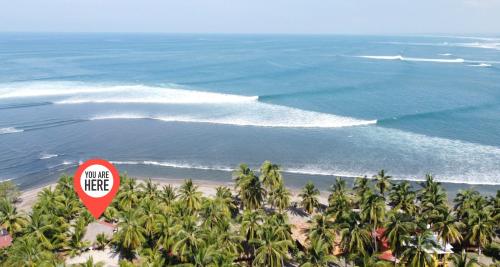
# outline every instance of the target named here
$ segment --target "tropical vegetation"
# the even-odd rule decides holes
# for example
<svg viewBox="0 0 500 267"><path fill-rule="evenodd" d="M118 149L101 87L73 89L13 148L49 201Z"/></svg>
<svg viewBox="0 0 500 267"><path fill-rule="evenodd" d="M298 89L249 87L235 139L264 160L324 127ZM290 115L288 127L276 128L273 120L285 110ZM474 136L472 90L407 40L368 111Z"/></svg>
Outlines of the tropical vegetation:
<svg viewBox="0 0 500 267"><path fill-rule="evenodd" d="M0 266L64 266L65 259L81 254L91 246L95 249L110 249L120 255L120 266L369 266L408 266L413 267L442 266L479 266L478 257L490 257L494 265L499 263L498 247L500 227L500 193L487 197L472 189L460 191L453 200L449 199L442 185L428 174L423 182L418 184L395 180L383 170L371 179L364 177L356 178L351 188L346 179L338 178L332 183L327 197L311 182L307 182L303 188L295 194L285 186L285 180L280 167L266 160L257 171L242 163L233 174L234 188L219 185L212 196L203 195L196 183L189 179L177 188L168 184L160 189L154 181L138 181L125 175L121 176L121 189L100 219L117 226L117 230L110 239L103 234L98 235L94 245L84 240L86 228L94 219L86 210L73 190L73 179L69 176L62 176L54 187L47 187L39 192L37 201L28 213L18 210L19 193L13 184L0 183L0 225L14 238L11 246L0 250ZM90 258L78 266L103 266ZM301 228L297 221L302 221L305 226Z"/></svg>

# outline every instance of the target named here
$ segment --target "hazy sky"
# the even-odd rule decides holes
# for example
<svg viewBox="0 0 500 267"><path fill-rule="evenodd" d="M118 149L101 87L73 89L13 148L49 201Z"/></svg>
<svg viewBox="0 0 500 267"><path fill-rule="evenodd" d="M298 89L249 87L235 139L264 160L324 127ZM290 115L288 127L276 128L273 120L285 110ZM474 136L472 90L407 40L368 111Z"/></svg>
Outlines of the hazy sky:
<svg viewBox="0 0 500 267"><path fill-rule="evenodd" d="M17 31L140 32L179 32L224 33L323 33L356 34L401 34L438 33L463 34L500 33L500 0L0 0L0 31Z"/></svg>

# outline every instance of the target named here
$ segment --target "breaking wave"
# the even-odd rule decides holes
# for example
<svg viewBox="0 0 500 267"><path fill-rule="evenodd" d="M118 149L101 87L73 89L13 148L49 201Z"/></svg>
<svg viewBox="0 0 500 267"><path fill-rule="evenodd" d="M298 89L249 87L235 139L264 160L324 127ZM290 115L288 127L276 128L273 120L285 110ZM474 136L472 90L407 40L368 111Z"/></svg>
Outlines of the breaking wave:
<svg viewBox="0 0 500 267"><path fill-rule="evenodd" d="M213 124L217 124L243 126L268 127L297 128L332 128L358 126L376 124L377 120L360 120L332 115L283 107L278 108L274 106L274 113L266 114L262 116L255 116L251 114L242 114L228 115L224 117L214 117L208 118L201 115L181 116L146 116L134 114L118 114L98 116L91 118L91 120L126 119L147 119L170 122L204 123Z"/></svg>
<svg viewBox="0 0 500 267"><path fill-rule="evenodd" d="M48 159L58 157L58 155L57 154L53 154L43 153L41 154L39 159L44 160L44 159Z"/></svg>
<svg viewBox="0 0 500 267"><path fill-rule="evenodd" d="M213 166L193 164L179 162L155 161L109 161L112 163L118 165L147 165L167 167L176 168L191 169L208 170L231 171L235 170L234 169L230 167L218 166Z"/></svg>
<svg viewBox="0 0 500 267"><path fill-rule="evenodd" d="M129 114L125 113L113 114L104 114L92 117L91 120L108 119L149 119L172 122L206 123L235 125L240 126L314 128L333 128L376 124L376 120L365 120L306 110L290 107L260 102L258 96L247 96L172 88L138 85L96 85L81 83L54 82L50 83L35 83L20 85L12 85L0 87L0 99L13 98L43 98L55 104L67 105L89 103L125 104L129 103L175 105L185 105L186 107L173 109L155 114Z"/></svg>
<svg viewBox="0 0 500 267"><path fill-rule="evenodd" d="M0 128L0 135L7 134L9 134L22 132L24 131L22 129L18 129L14 127L6 127L4 128Z"/></svg>
<svg viewBox="0 0 500 267"><path fill-rule="evenodd" d="M489 67L493 66L490 64L484 63L481 63L477 64L472 64L467 66L476 67Z"/></svg>

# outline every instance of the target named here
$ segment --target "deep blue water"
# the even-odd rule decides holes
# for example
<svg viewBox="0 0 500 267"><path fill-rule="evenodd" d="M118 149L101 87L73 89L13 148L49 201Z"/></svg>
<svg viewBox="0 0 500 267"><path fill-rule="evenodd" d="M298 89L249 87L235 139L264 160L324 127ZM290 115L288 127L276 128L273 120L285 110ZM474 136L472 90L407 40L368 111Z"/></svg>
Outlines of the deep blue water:
<svg viewBox="0 0 500 267"><path fill-rule="evenodd" d="M242 161L255 167L267 159L277 162L299 182L301 174L311 180L316 175L370 176L383 167L396 178L418 180L430 172L443 182L500 185L500 38L487 38L370 36L216 35L118 34L2 34L0 38L0 179L13 179L24 187L51 181L62 172L72 172L79 162L92 157L103 157L116 163L120 171L128 171L140 176L168 176L184 171L181 175L196 175L197 171L208 172L228 171Z"/></svg>

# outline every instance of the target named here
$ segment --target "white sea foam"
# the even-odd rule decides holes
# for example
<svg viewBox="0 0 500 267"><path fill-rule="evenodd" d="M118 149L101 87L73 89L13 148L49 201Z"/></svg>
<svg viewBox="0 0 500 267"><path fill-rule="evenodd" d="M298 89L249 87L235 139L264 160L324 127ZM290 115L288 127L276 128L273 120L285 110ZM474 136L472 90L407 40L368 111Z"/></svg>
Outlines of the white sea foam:
<svg viewBox="0 0 500 267"><path fill-rule="evenodd" d="M476 67L489 67L493 66L490 64L484 63L481 63L477 64L472 64L467 66Z"/></svg>
<svg viewBox="0 0 500 267"><path fill-rule="evenodd" d="M461 58L449 59L427 58L426 58L405 57L401 55L382 56L370 55L364 55L360 56L356 57L371 59L386 60L397 60L404 61L421 62L425 62L444 63L463 63L466 61L465 60Z"/></svg>
<svg viewBox="0 0 500 267"><path fill-rule="evenodd" d="M498 42L473 42L471 43L457 43L450 45L453 46L463 47L472 48L478 48L487 49L500 50L500 43Z"/></svg>
<svg viewBox="0 0 500 267"><path fill-rule="evenodd" d="M230 167L220 166L212 166L196 164L192 164L180 162L157 161L110 161L111 163L119 165L145 165L158 166L176 168L191 169L210 170L229 171L233 171L234 169Z"/></svg>
<svg viewBox="0 0 500 267"><path fill-rule="evenodd" d="M48 159L56 157L58 157L58 155L57 154L53 154L43 153L41 154L39 159L44 160L44 159Z"/></svg>
<svg viewBox="0 0 500 267"><path fill-rule="evenodd" d="M286 107L264 104L258 104L264 106L258 108L256 112L245 110L238 110L231 114L220 115L214 114L210 117L205 117L203 113L198 114L184 115L173 115L167 116L163 115L157 116L149 116L134 114L120 114L102 115L93 117L89 120L131 119L149 119L170 122L180 122L197 123L218 124L244 126L269 127L298 128L332 128L358 126L376 124L377 120L359 120L351 118L309 111L302 110Z"/></svg>
<svg viewBox="0 0 500 267"><path fill-rule="evenodd" d="M437 55L444 56L450 56L453 54L449 53L441 53L443 54L439 54Z"/></svg>
<svg viewBox="0 0 500 267"><path fill-rule="evenodd" d="M32 98L41 97L55 99L54 103L59 104L101 103L148 103L171 104L199 104L222 103L244 103L258 100L258 96L244 96L200 91L140 85L110 85L90 84L71 82L56 82L38 83L24 83L0 85L0 99L15 98ZM59 99L66 96L70 96L69 98Z"/></svg>
<svg viewBox="0 0 500 267"><path fill-rule="evenodd" d="M14 127L7 127L3 128L0 128L0 135L5 134L9 134L23 132L23 130L22 129L18 129Z"/></svg>

